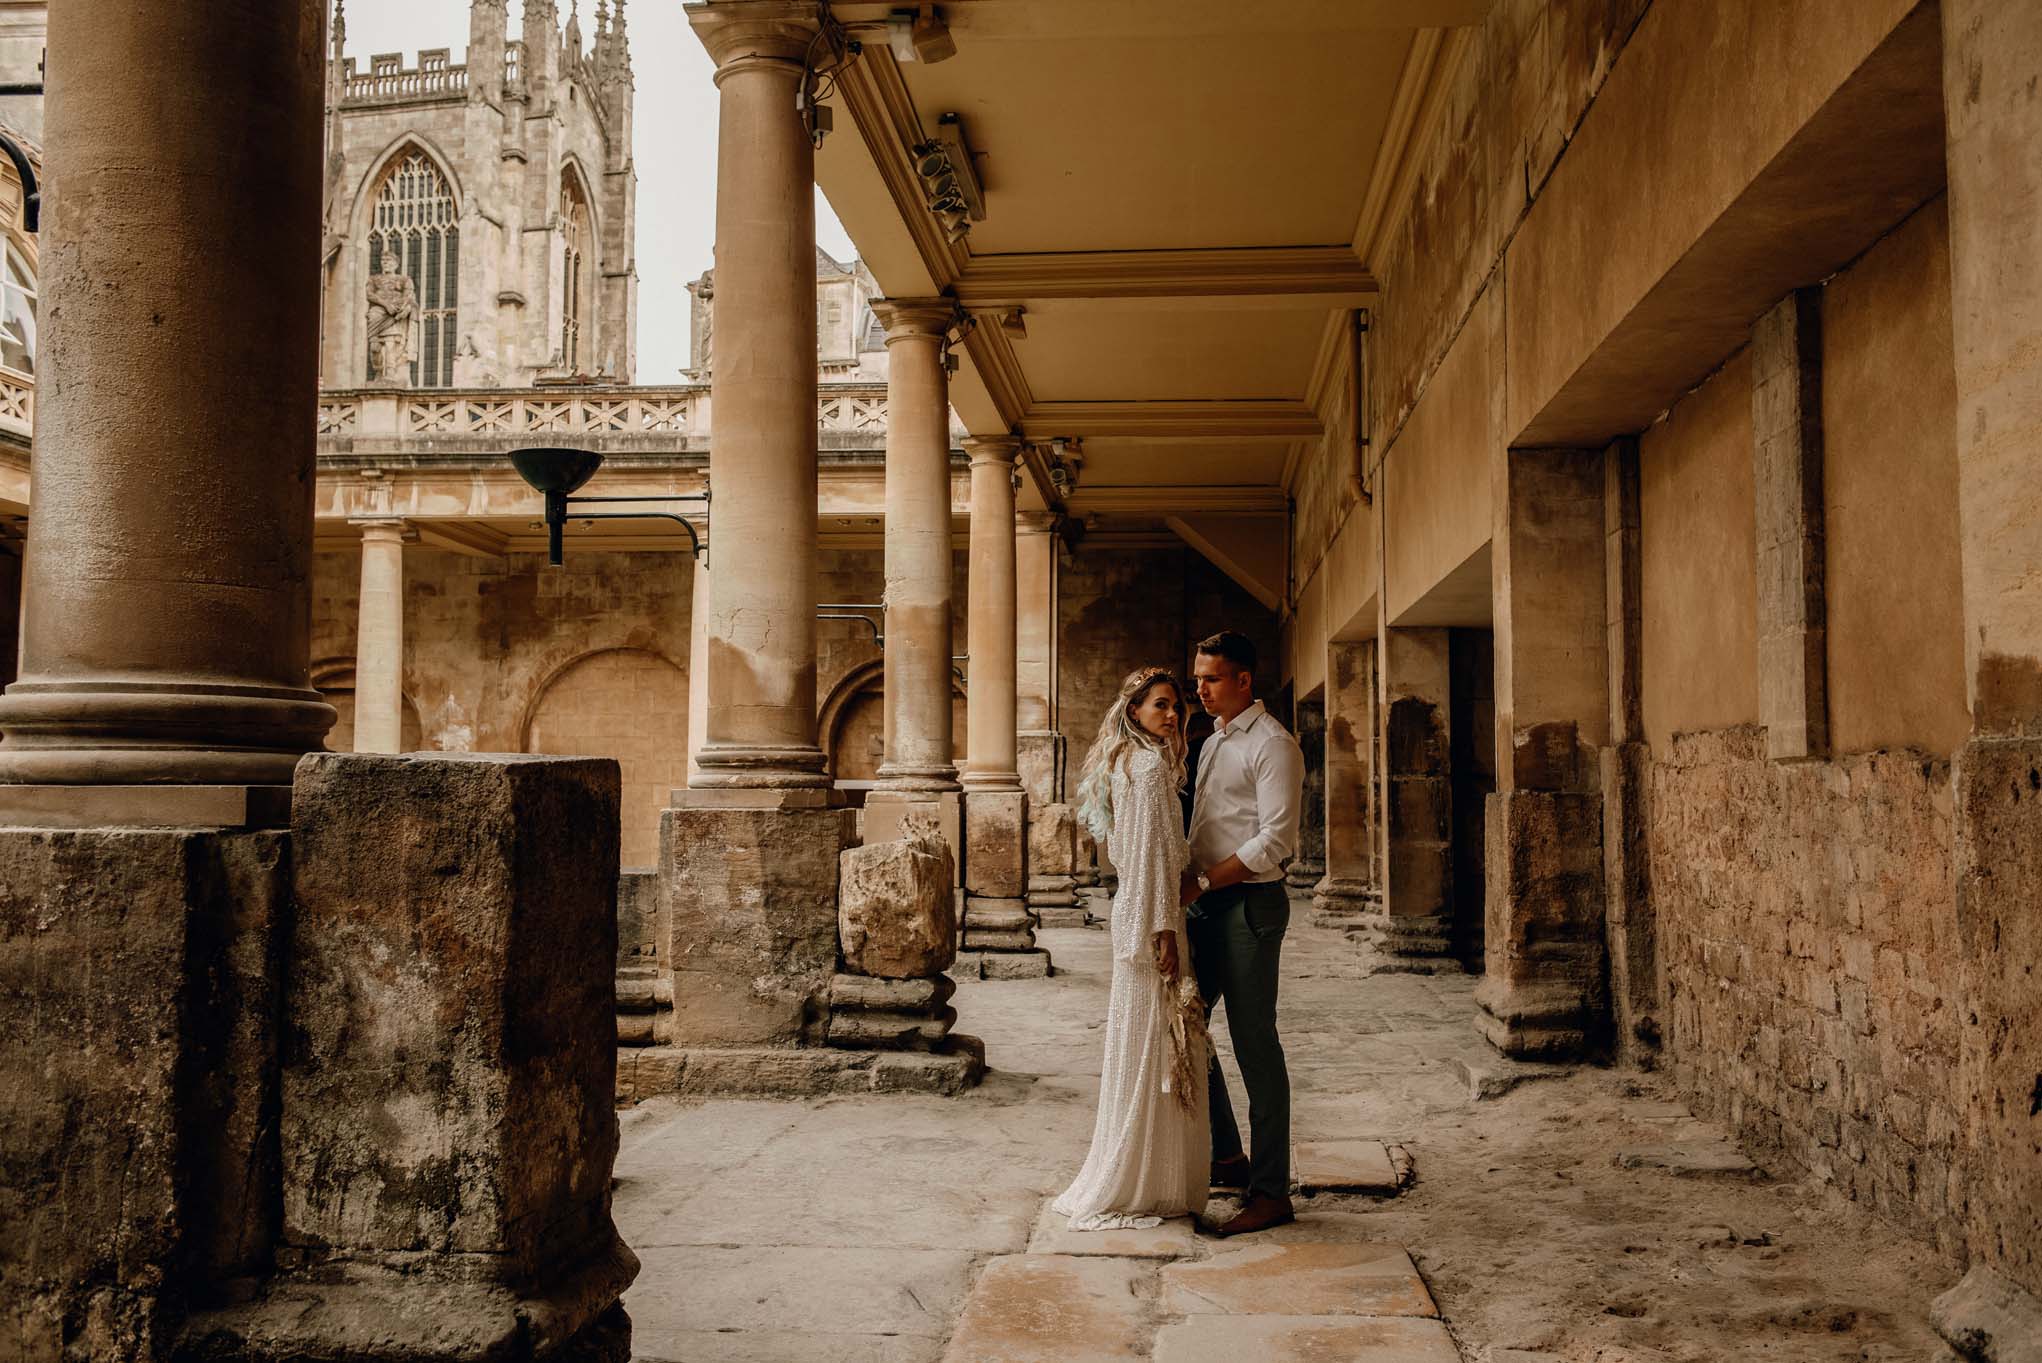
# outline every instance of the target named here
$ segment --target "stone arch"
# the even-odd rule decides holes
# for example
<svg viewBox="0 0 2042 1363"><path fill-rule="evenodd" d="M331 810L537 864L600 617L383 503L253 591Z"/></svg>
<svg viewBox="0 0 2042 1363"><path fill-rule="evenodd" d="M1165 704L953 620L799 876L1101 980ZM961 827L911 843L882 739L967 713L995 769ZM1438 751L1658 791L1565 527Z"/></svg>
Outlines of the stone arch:
<svg viewBox="0 0 2042 1363"><path fill-rule="evenodd" d="M875 659L853 667L831 689L818 711L818 741L825 754L827 771L835 781L868 781L874 779L883 756L883 659ZM965 684L952 673L953 757L961 768L967 748Z"/></svg>
<svg viewBox="0 0 2042 1363"><path fill-rule="evenodd" d="M315 662L310 671L311 684L336 711L337 720L325 739L326 750L332 752L353 752L356 676L354 660L350 658L333 658ZM426 746L420 713L410 695L402 695L402 712L400 749L405 752L422 751Z"/></svg>
<svg viewBox="0 0 2042 1363"><path fill-rule="evenodd" d="M657 865L660 812L668 805L672 788L686 785L688 681L685 668L659 653L643 648L619 647L583 653L559 667L535 689L518 731L523 752L612 758L619 762L621 779L621 858L625 866Z"/></svg>
<svg viewBox="0 0 2042 1363"><path fill-rule="evenodd" d="M562 159L559 181L559 237L552 267L554 286L558 291L560 369L568 374L592 371L600 351L600 281L602 277L602 232L596 201L589 180L576 157L571 153Z"/></svg>

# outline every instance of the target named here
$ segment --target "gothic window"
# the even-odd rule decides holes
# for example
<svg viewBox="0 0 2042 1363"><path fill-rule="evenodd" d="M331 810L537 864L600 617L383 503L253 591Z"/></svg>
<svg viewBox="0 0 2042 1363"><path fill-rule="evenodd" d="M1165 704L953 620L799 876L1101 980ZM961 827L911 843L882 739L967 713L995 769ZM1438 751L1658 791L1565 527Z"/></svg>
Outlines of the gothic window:
<svg viewBox="0 0 2042 1363"><path fill-rule="evenodd" d="M368 239L370 276L384 273L385 262L394 256L400 271L411 279L417 298L418 341L409 370L412 387L440 388L452 385L457 319L458 260L458 211L451 188L434 163L420 151L405 153L386 176L377 194Z"/></svg>
<svg viewBox="0 0 2042 1363"><path fill-rule="evenodd" d="M564 244L561 275L562 327L560 346L562 368L571 373L580 371L593 346L592 328L586 320L594 255L589 209L576 176L570 171L562 175L561 218Z"/></svg>
<svg viewBox="0 0 2042 1363"><path fill-rule="evenodd" d="M25 260L16 248L9 244L5 251L4 285L0 285L0 365L25 375L34 374L37 340L37 292L35 279Z"/></svg>

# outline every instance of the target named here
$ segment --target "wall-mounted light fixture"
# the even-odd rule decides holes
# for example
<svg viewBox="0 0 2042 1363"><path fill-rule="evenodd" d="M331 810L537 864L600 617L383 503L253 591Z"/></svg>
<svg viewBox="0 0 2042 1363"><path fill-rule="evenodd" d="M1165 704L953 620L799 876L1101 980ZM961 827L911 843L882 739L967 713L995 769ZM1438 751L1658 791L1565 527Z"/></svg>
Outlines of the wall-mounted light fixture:
<svg viewBox="0 0 2042 1363"><path fill-rule="evenodd" d="M953 113L940 117L934 137L911 148L914 169L923 183L926 199L948 242L955 244L968 235L971 223L986 219L983 189L977 177L972 153L965 141L959 116Z"/></svg>
<svg viewBox="0 0 2042 1363"><path fill-rule="evenodd" d="M1002 331L1010 338L1016 340L1025 340L1027 336L1027 328L1025 318L1026 309L1022 307L1015 307L1001 314L1000 323Z"/></svg>
<svg viewBox="0 0 2042 1363"><path fill-rule="evenodd" d="M600 468L604 457L593 451L555 447L533 447L511 451L509 457L520 476L544 497L548 545L548 567L562 567L564 532L568 506L601 503L703 502L705 530L710 492L656 496L573 496ZM680 523L690 537L692 554L706 564L706 543L691 521L676 512L649 510L577 513L576 520L662 518Z"/></svg>
<svg viewBox="0 0 2042 1363"><path fill-rule="evenodd" d="M955 39L934 5L925 3L917 8L898 8L891 11L886 20L887 40L896 61L934 64L955 55L957 50Z"/></svg>

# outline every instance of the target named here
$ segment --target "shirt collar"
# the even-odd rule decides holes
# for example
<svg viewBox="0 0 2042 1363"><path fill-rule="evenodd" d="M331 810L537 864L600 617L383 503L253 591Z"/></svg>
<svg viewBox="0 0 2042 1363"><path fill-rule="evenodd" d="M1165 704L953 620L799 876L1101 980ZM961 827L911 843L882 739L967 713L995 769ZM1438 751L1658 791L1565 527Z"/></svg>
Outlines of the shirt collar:
<svg viewBox="0 0 2042 1363"><path fill-rule="evenodd" d="M1215 736L1221 737L1238 732L1245 732L1252 727L1266 711L1262 702L1258 699L1237 715L1232 723L1215 722Z"/></svg>

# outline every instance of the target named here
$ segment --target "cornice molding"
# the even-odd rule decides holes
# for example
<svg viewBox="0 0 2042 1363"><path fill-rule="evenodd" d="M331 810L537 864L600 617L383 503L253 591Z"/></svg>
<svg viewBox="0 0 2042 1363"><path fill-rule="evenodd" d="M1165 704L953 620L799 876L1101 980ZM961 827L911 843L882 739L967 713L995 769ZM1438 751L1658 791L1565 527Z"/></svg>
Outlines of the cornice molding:
<svg viewBox="0 0 2042 1363"><path fill-rule="evenodd" d="M999 254L969 257L954 290L966 307L1010 306L1046 299L1164 298L1309 295L1374 295L1378 286L1349 245Z"/></svg>
<svg viewBox="0 0 2042 1363"><path fill-rule="evenodd" d="M1318 415L1304 402L1291 399L1244 399L1240 400L1170 400L1123 402L1044 402L1027 407L1019 423L1023 435L1044 440L1055 437L1150 439L1178 441L1312 438L1323 433Z"/></svg>
<svg viewBox="0 0 2042 1363"><path fill-rule="evenodd" d="M945 241L910 161L910 149L927 138L895 59L882 44L870 44L836 76L839 95L862 139L926 270L938 291L949 290L959 277L967 252Z"/></svg>
<svg viewBox="0 0 2042 1363"><path fill-rule="evenodd" d="M1157 516L1169 514L1224 514L1265 516L1285 513L1289 502L1282 488L1263 484L1245 485L1080 485L1069 500L1071 512Z"/></svg>
<svg viewBox="0 0 2042 1363"><path fill-rule="evenodd" d="M1387 232L1406 206L1430 133L1437 125L1463 54L1474 47L1475 31L1466 28L1419 30L1401 73L1351 243L1356 258L1371 272L1378 268Z"/></svg>
<svg viewBox="0 0 2042 1363"><path fill-rule="evenodd" d="M1012 430L1020 426L1022 415L1036 405L1027 379L1009 338L994 317L975 316L975 322L964 338L965 350L1004 423Z"/></svg>

